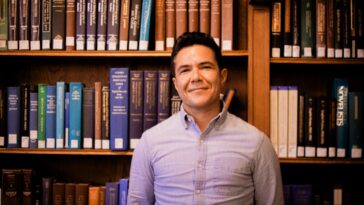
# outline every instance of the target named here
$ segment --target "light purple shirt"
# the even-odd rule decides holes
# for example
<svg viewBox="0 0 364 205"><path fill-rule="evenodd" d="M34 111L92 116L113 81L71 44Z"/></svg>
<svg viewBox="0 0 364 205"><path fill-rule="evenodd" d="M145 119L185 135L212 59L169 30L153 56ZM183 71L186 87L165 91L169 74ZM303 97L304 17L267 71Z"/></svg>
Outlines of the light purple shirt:
<svg viewBox="0 0 364 205"><path fill-rule="evenodd" d="M180 204L193 205L211 204L246 205L252 204L277 205L284 204L280 168L278 159L268 137L251 125L223 109L223 111L210 122L205 132L201 132L191 116L190 117L182 108L181 111L143 133L142 138L134 152L131 166L128 204L161 204L172 205Z"/></svg>

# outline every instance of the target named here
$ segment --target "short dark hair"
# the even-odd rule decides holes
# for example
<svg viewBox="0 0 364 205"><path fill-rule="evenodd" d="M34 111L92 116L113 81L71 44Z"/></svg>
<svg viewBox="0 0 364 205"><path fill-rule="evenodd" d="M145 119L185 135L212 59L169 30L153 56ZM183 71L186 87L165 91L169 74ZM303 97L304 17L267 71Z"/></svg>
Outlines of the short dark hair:
<svg viewBox="0 0 364 205"><path fill-rule="evenodd" d="M221 68L221 62L222 56L220 47L219 47L211 36L205 33L199 32L186 32L179 36L176 40L172 51L171 60L171 65L172 73L173 77L175 74L175 67L174 62L175 58L179 51L186 47L192 46L195 45L201 45L206 46L210 48L214 51L215 57L219 68Z"/></svg>

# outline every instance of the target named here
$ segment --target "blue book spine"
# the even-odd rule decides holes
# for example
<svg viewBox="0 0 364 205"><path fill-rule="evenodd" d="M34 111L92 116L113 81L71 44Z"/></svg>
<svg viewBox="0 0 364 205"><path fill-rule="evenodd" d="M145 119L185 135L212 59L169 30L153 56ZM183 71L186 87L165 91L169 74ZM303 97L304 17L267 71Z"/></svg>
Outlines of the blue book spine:
<svg viewBox="0 0 364 205"><path fill-rule="evenodd" d="M312 203L312 185L308 184L292 184L290 188L291 196L291 204L298 205L311 205Z"/></svg>
<svg viewBox="0 0 364 205"><path fill-rule="evenodd" d="M8 130L8 142L7 147L10 148L16 148L20 147L20 114L21 116L20 109L20 100L21 90L19 86L14 86L16 87L8 87L7 90L8 94L7 103L8 107L7 110L8 122L7 120Z"/></svg>
<svg viewBox="0 0 364 205"><path fill-rule="evenodd" d="M133 149L135 148L141 137L143 129L143 89L144 91L143 84L143 71L137 70L132 70L134 71L130 71L130 103L129 126L130 148Z"/></svg>
<svg viewBox="0 0 364 205"><path fill-rule="evenodd" d="M30 148L37 148L38 142L38 101L38 93L36 92L30 92L30 104L29 121L30 139Z"/></svg>
<svg viewBox="0 0 364 205"><path fill-rule="evenodd" d="M129 68L111 68L110 71L110 140L111 150L124 150L128 149L128 123L129 91Z"/></svg>
<svg viewBox="0 0 364 205"><path fill-rule="evenodd" d="M105 199L106 204L109 205L118 205L118 201L119 195L118 197L119 191L119 182L106 182Z"/></svg>
<svg viewBox="0 0 364 205"><path fill-rule="evenodd" d="M69 119L69 96L70 98L69 92L65 92L65 120L64 124L65 128L64 133L65 131L65 140L64 144L65 148L69 148Z"/></svg>
<svg viewBox="0 0 364 205"><path fill-rule="evenodd" d="M139 50L148 50L149 40L150 25L151 17L152 4L152 0L144 0L142 1L141 20L140 29L139 46Z"/></svg>
<svg viewBox="0 0 364 205"><path fill-rule="evenodd" d="M348 112L348 81L344 79L335 78L333 82L333 98L335 99L337 103L336 116L336 127L337 149L337 157L346 157L346 152L348 144L348 118L347 120Z"/></svg>
<svg viewBox="0 0 364 205"><path fill-rule="evenodd" d="M47 85L46 90L46 138L46 148L55 148L55 132L56 112L56 86L51 85Z"/></svg>
<svg viewBox="0 0 364 205"><path fill-rule="evenodd" d="M143 126L143 131L144 131L152 127L157 124L157 103L158 75L158 71L145 70L144 73L144 95Z"/></svg>
<svg viewBox="0 0 364 205"><path fill-rule="evenodd" d="M363 131L364 119L363 121L364 107L364 94L359 92L349 92L349 98L348 96L349 106L349 115L348 119L349 121L349 153L351 158L362 158L362 149L363 145L362 143Z"/></svg>
<svg viewBox="0 0 364 205"><path fill-rule="evenodd" d="M64 148L64 141L65 135L64 137L65 130L64 126L65 116L65 82L57 82L56 87L56 148Z"/></svg>
<svg viewBox="0 0 364 205"><path fill-rule="evenodd" d="M68 141L69 148L74 149L74 148L79 149L81 148L81 127L82 105L82 84L79 82L71 82L69 86L70 91L69 106L69 143Z"/></svg>
<svg viewBox="0 0 364 205"><path fill-rule="evenodd" d="M119 180L119 203L117 204L122 205L127 205L128 188L129 179L127 178L123 178Z"/></svg>

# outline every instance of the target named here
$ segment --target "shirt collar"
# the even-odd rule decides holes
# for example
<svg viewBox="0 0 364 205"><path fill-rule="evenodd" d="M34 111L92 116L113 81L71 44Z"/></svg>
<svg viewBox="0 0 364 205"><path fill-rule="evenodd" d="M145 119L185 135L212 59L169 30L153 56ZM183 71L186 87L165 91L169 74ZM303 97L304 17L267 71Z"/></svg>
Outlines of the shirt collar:
<svg viewBox="0 0 364 205"><path fill-rule="evenodd" d="M222 105L222 109L220 113L210 121L209 125L210 127L212 123L217 128L223 124L224 123L227 116L228 110L227 112L226 107L224 101L220 101ZM193 116L189 115L184 109L183 104L183 102L180 107L180 117L181 121L183 124L185 129L188 129L190 125L195 123Z"/></svg>

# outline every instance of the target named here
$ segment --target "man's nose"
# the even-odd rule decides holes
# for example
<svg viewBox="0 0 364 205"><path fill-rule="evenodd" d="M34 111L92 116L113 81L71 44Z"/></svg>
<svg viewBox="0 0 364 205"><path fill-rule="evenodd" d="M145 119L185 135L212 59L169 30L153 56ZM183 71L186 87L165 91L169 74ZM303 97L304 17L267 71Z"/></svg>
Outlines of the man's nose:
<svg viewBox="0 0 364 205"><path fill-rule="evenodd" d="M200 70L197 66L194 66L191 73L192 76L191 77L193 81L197 81L201 79L201 75Z"/></svg>

